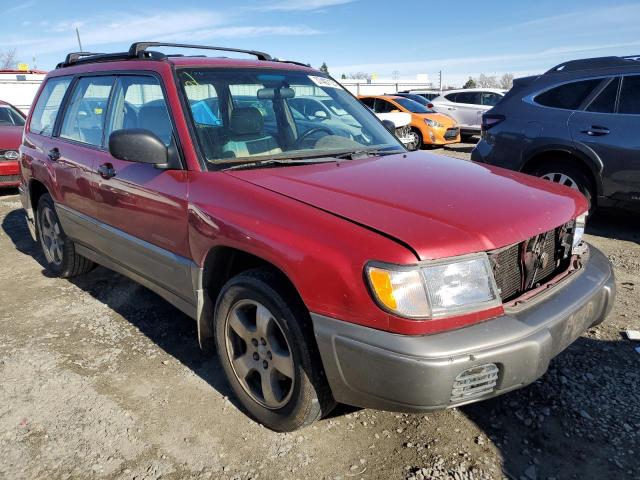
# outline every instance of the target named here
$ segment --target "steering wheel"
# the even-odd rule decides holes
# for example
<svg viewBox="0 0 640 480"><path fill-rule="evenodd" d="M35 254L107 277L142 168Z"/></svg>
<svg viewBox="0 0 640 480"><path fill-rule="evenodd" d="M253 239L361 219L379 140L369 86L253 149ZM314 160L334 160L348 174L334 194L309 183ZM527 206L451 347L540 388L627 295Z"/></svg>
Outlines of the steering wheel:
<svg viewBox="0 0 640 480"><path fill-rule="evenodd" d="M321 126L319 127L315 127L308 130L298 137L295 142L295 147L300 148L302 142L312 135L321 132L325 132L329 135L333 135L333 131L327 127Z"/></svg>

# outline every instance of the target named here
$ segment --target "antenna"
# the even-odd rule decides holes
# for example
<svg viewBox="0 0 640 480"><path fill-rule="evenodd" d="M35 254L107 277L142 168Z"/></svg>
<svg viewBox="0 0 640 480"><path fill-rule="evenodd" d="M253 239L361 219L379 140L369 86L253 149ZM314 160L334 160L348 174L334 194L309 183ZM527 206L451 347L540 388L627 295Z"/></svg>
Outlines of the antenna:
<svg viewBox="0 0 640 480"><path fill-rule="evenodd" d="M79 43L79 49L81 53L83 50L80 37L79 30L77 27L75 29L77 37L78 45Z"/></svg>

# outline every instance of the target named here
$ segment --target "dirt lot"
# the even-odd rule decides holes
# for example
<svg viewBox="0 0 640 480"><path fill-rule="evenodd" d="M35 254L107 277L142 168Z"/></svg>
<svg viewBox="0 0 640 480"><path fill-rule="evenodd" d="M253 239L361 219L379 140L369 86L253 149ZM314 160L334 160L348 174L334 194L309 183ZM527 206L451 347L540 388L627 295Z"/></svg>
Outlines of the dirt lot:
<svg viewBox="0 0 640 480"><path fill-rule="evenodd" d="M61 478L172 479L184 478L259 479L335 479L512 478L529 480L559 478L594 479L640 477L640 354L633 349L640 346L620 336L623 329L640 329L640 219L602 214L592 219L588 240L603 250L615 264L619 294L613 312L604 324L587 333L553 362L549 372L530 387L481 404L425 415L406 415L341 407L332 417L294 434L275 434L250 421L233 403L216 359L205 358L198 350L194 323L150 291L102 267L72 281L53 278L44 269L41 251L30 239L16 191L0 194L0 452L0 479ZM440 153L466 158L472 146L458 145Z"/></svg>

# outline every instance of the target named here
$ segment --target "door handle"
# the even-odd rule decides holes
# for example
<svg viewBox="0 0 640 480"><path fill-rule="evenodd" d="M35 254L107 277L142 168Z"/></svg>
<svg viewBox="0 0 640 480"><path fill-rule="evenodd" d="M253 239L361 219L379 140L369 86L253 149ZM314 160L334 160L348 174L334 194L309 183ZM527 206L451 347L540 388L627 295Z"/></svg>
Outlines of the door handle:
<svg viewBox="0 0 640 480"><path fill-rule="evenodd" d="M593 125L584 130L582 130L581 133L584 133L590 136L601 136L606 135L610 133L610 131L607 127L595 125Z"/></svg>
<svg viewBox="0 0 640 480"><path fill-rule="evenodd" d="M457 109L454 107L448 107L448 110L452 111Z"/></svg>
<svg viewBox="0 0 640 480"><path fill-rule="evenodd" d="M112 164L110 163L106 163L101 165L100 165L97 170L100 176L104 179L109 179L115 176L116 176L116 172Z"/></svg>
<svg viewBox="0 0 640 480"><path fill-rule="evenodd" d="M48 158L52 161L54 161L54 162L59 160L61 156L59 149L57 147L53 147L47 154Z"/></svg>

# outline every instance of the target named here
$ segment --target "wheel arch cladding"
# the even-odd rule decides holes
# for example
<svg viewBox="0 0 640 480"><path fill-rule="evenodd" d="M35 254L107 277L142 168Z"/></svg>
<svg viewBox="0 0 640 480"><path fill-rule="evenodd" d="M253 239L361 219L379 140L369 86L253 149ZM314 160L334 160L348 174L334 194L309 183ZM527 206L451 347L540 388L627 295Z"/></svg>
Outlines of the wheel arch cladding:
<svg viewBox="0 0 640 480"><path fill-rule="evenodd" d="M207 353L212 353L214 349L213 327L212 322L218 297L224 285L232 278L240 273L259 268L266 268L275 273L290 292L296 296L300 304L304 306L301 295L286 273L269 261L243 250L226 246L217 246L210 249L205 258L201 272L198 288L200 293L199 295L201 304L198 309L198 335L201 348Z"/></svg>

